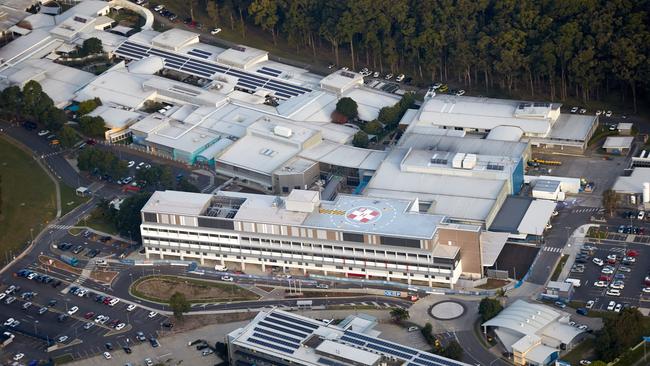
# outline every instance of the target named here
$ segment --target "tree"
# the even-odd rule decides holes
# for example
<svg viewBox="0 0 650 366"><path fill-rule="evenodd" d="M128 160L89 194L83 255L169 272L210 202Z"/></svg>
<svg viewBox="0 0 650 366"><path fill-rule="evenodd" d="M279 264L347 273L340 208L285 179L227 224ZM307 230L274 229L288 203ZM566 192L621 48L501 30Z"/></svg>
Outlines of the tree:
<svg viewBox="0 0 650 366"><path fill-rule="evenodd" d="M140 231L141 219L141 211L144 206L151 196L151 193L143 193L145 192L127 197L120 206L120 209L117 213L115 219L115 225L119 230L120 234L126 237L130 237L138 243L141 239Z"/></svg>
<svg viewBox="0 0 650 366"><path fill-rule="evenodd" d="M382 125L379 121L375 120L374 120L367 123L366 124L363 129L367 134L372 135L376 135L380 134L383 130L383 126Z"/></svg>
<svg viewBox="0 0 650 366"><path fill-rule="evenodd" d="M614 213L618 205L618 201L617 197L616 192L611 189L607 189L609 190L604 191L602 197L602 204L604 208L609 215L611 217Z"/></svg>
<svg viewBox="0 0 650 366"><path fill-rule="evenodd" d="M644 329L643 324L643 316L637 309L627 308L613 318L607 318L603 327L597 334L595 341L595 349L599 359L609 362L617 357L626 350L639 342L648 329Z"/></svg>
<svg viewBox="0 0 650 366"><path fill-rule="evenodd" d="M0 92L0 110L2 114L13 120L20 112L22 107L21 106L23 102L23 96L22 92L19 87L14 85L10 87L6 88Z"/></svg>
<svg viewBox="0 0 650 366"><path fill-rule="evenodd" d="M79 107L78 112L79 115L82 116L87 114L91 112L97 108L97 107L102 105L100 98L93 98L95 99L91 99L80 102L78 106Z"/></svg>
<svg viewBox="0 0 650 366"><path fill-rule="evenodd" d="M169 299L169 304L172 310L175 317L180 320L183 316L183 314L188 312L191 310L191 306L190 302L186 299L185 295L179 292L174 292Z"/></svg>
<svg viewBox="0 0 650 366"><path fill-rule="evenodd" d="M30 80L23 86L22 95L22 105L21 114L32 117L36 121L42 122L46 121L46 118L53 107L53 101L43 90L40 84L36 81Z"/></svg>
<svg viewBox="0 0 650 366"><path fill-rule="evenodd" d="M356 102L351 98L347 97L343 97L337 102L336 107L336 111L350 119L358 117L358 107Z"/></svg>
<svg viewBox="0 0 650 366"><path fill-rule="evenodd" d="M93 37L83 41L82 47L81 50L82 56L86 56L86 55L102 53L103 52L103 48L101 40L95 37Z"/></svg>
<svg viewBox="0 0 650 366"><path fill-rule="evenodd" d="M90 117L92 116L82 116L79 120L79 126L82 133L87 136L92 137L100 138L104 138L106 129L105 123L102 117L98 116Z"/></svg>
<svg viewBox="0 0 650 366"><path fill-rule="evenodd" d="M176 189L178 191L192 192L196 193L200 193L200 190L194 184L190 183L187 179L183 178L177 182Z"/></svg>
<svg viewBox="0 0 650 366"><path fill-rule="evenodd" d="M276 26L279 20L278 9L278 0L253 0L253 1L248 8L249 14L253 16L255 23L264 29L271 32L274 44L277 44L276 35Z"/></svg>
<svg viewBox="0 0 650 366"><path fill-rule="evenodd" d="M488 321L500 313L503 308L501 304L498 300L486 297L480 301L479 306L479 313L481 316L483 322Z"/></svg>
<svg viewBox="0 0 650 366"><path fill-rule="evenodd" d="M68 121L66 113L61 109L52 106L43 112L38 118L39 122L43 123L46 127L53 131L59 131L65 124Z"/></svg>
<svg viewBox="0 0 650 366"><path fill-rule="evenodd" d="M68 126L64 126L60 132L59 135L59 139L61 143L62 147L69 148L73 147L76 142L80 140L76 132L72 127Z"/></svg>
<svg viewBox="0 0 650 366"><path fill-rule="evenodd" d="M444 357L460 361L463 355L463 349L461 345L455 340L451 340L447 345L447 346L443 348L439 354Z"/></svg>
<svg viewBox="0 0 650 366"><path fill-rule="evenodd" d="M353 145L353 146L361 148L367 148L369 143L368 134L362 131L358 131L354 136L352 141Z"/></svg>
<svg viewBox="0 0 650 366"><path fill-rule="evenodd" d="M399 323L410 318L410 314L409 314L408 310L398 307L391 309L390 314L394 321Z"/></svg>

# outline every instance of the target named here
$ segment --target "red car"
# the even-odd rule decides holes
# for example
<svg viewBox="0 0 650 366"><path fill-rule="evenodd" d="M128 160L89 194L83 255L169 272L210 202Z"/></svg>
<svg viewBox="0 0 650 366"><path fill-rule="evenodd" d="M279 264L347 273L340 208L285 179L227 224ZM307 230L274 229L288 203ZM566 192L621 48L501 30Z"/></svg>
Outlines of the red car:
<svg viewBox="0 0 650 366"><path fill-rule="evenodd" d="M610 282L612 280L612 276L600 275L598 279L599 281L603 281Z"/></svg>
<svg viewBox="0 0 650 366"><path fill-rule="evenodd" d="M93 317L94 317L95 313L96 312L87 312L84 316L85 319L89 319Z"/></svg>
<svg viewBox="0 0 650 366"><path fill-rule="evenodd" d="M103 300L104 305L105 304L108 304L112 299L113 298L107 297Z"/></svg>
<svg viewBox="0 0 650 366"><path fill-rule="evenodd" d="M640 253L636 250L630 250L627 252L627 256L631 257L635 257L639 256Z"/></svg>

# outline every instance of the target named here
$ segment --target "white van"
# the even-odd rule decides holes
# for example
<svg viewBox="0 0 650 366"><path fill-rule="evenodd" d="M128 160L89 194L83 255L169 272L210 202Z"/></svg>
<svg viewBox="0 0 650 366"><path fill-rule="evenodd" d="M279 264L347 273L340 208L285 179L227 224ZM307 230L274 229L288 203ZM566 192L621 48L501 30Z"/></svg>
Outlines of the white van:
<svg viewBox="0 0 650 366"><path fill-rule="evenodd" d="M120 300L116 298L114 298L107 304L112 307L116 305Z"/></svg>
<svg viewBox="0 0 650 366"><path fill-rule="evenodd" d="M229 269L225 266L224 266L217 264L216 266L215 264L214 270L216 271L223 272L227 272L228 270Z"/></svg>
<svg viewBox="0 0 650 366"><path fill-rule="evenodd" d="M567 278L564 282L568 283L572 283L575 288L577 288L581 286L581 281L579 279Z"/></svg>
<svg viewBox="0 0 650 366"><path fill-rule="evenodd" d="M106 265L107 263L107 261L103 259L96 259L95 262L96 265Z"/></svg>

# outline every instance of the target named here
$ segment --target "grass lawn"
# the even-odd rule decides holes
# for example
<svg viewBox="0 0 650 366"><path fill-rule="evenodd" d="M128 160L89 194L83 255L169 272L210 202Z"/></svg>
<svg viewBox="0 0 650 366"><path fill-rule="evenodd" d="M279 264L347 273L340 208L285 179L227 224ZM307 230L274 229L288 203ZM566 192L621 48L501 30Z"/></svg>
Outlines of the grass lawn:
<svg viewBox="0 0 650 366"><path fill-rule="evenodd" d="M562 255L561 259L560 260L554 270L551 279L552 281L556 281L558 278L561 272L569 257L568 255Z"/></svg>
<svg viewBox="0 0 650 366"><path fill-rule="evenodd" d="M592 355L594 343L594 338L588 338L564 356L559 358L562 360L568 362L572 365L578 365L580 360L585 359Z"/></svg>
<svg viewBox="0 0 650 366"><path fill-rule="evenodd" d="M73 210L75 208L83 203L87 202L91 197L83 197L77 196L75 192L76 190L64 184L60 184L62 216Z"/></svg>
<svg viewBox="0 0 650 366"><path fill-rule="evenodd" d="M149 276L143 277L134 282L130 289L131 293L137 297L161 303L167 303L170 297L173 293L178 292L185 294L187 300L193 303L238 301L243 301L259 299L259 296L247 290L236 285L212 281L199 280L186 277L169 276L163 275L161 276Z"/></svg>
<svg viewBox="0 0 650 366"><path fill-rule="evenodd" d="M11 253L15 255L26 246L31 237L30 230L31 228L35 237L47 223L56 216L56 195L55 186L48 176L33 159L30 155L2 138L0 138L0 172L1 180L0 185L1 189L0 196L0 263L4 263L6 259L5 253Z"/></svg>
<svg viewBox="0 0 650 366"><path fill-rule="evenodd" d="M100 231L113 235L117 235L118 231L114 224L103 215L103 211L97 207L95 210L93 210L87 219L83 219L76 224L79 226L86 226L94 229Z"/></svg>

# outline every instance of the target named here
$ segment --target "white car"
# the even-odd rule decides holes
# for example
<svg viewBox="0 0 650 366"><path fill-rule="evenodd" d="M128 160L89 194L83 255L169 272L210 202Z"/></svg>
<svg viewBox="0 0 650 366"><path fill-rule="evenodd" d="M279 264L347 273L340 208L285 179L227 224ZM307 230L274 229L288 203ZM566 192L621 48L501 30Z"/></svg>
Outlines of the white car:
<svg viewBox="0 0 650 366"><path fill-rule="evenodd" d="M611 109L609 112L608 110L605 114L606 117L611 117L613 113L612 113Z"/></svg>
<svg viewBox="0 0 650 366"><path fill-rule="evenodd" d="M108 352L103 352L103 355L106 360L110 360L112 357L110 353Z"/></svg>
<svg viewBox="0 0 650 366"><path fill-rule="evenodd" d="M154 364L151 358L145 358L145 361L144 359L146 366L153 366Z"/></svg>
<svg viewBox="0 0 650 366"><path fill-rule="evenodd" d="M636 262L636 258L634 257L624 257L623 260L623 262L631 263L635 263Z"/></svg>
<svg viewBox="0 0 650 366"><path fill-rule="evenodd" d="M116 325L115 330L119 331L119 330L123 329L126 325L125 323L120 323Z"/></svg>
<svg viewBox="0 0 650 366"><path fill-rule="evenodd" d="M583 324L584 325L579 325L578 328L579 330L583 330L584 331L588 330L588 326Z"/></svg>
<svg viewBox="0 0 650 366"><path fill-rule="evenodd" d="M18 354L14 355L13 359L14 361L18 361L22 359L25 356L24 353L16 353Z"/></svg>
<svg viewBox="0 0 650 366"><path fill-rule="evenodd" d="M57 340L59 343L63 343L68 340L69 337L67 336L62 336L57 339Z"/></svg>
<svg viewBox="0 0 650 366"><path fill-rule="evenodd" d="M152 312L149 312L148 317L150 318L154 318L157 314L158 316L158 313L154 311L150 311Z"/></svg>
<svg viewBox="0 0 650 366"><path fill-rule="evenodd" d="M650 294L650 287L644 287L642 290L643 293Z"/></svg>
<svg viewBox="0 0 650 366"><path fill-rule="evenodd" d="M7 295L7 294L3 292L1 293L0 294L0 300L4 299Z"/></svg>
<svg viewBox="0 0 650 366"><path fill-rule="evenodd" d="M455 95L458 96L463 96L465 94L465 90L461 89L462 90L458 90Z"/></svg>
<svg viewBox="0 0 650 366"><path fill-rule="evenodd" d="M614 289L621 290L624 288L624 283L620 282L615 282L611 284L610 283L610 288Z"/></svg>
<svg viewBox="0 0 650 366"><path fill-rule="evenodd" d="M373 73L373 77L375 78L379 78L380 74L378 71L376 71Z"/></svg>
<svg viewBox="0 0 650 366"><path fill-rule="evenodd" d="M639 220L643 220L645 216L645 211L642 210L638 212L637 219Z"/></svg>
<svg viewBox="0 0 650 366"><path fill-rule="evenodd" d="M580 114L584 114L588 111L584 108L581 108L579 111Z"/></svg>
<svg viewBox="0 0 650 366"><path fill-rule="evenodd" d="M595 304L595 301L594 300L591 300L587 301L585 308L586 307L588 309L592 309Z"/></svg>
<svg viewBox="0 0 650 366"><path fill-rule="evenodd" d="M386 75L385 78L386 80L390 80L393 76L393 75L394 74L390 73Z"/></svg>
<svg viewBox="0 0 650 366"><path fill-rule="evenodd" d="M616 289L608 289L606 293L607 296L612 296L619 297L621 294L620 290Z"/></svg>
<svg viewBox="0 0 650 366"><path fill-rule="evenodd" d="M5 294L9 294L14 292L16 288L15 285L11 285L5 290ZM28 277L30 280L36 276L36 274L35 273L31 273ZM30 278L31 275L35 275Z"/></svg>
<svg viewBox="0 0 650 366"><path fill-rule="evenodd" d="M606 274L613 274L614 272L615 271L611 268L603 268L601 271L601 273Z"/></svg>
<svg viewBox="0 0 650 366"><path fill-rule="evenodd" d="M157 5L154 9L154 11L159 12L163 10L165 8L164 5L160 4L162 5Z"/></svg>
<svg viewBox="0 0 650 366"><path fill-rule="evenodd" d="M602 267L604 264L603 260L599 258L593 258L592 262L597 265Z"/></svg>
<svg viewBox="0 0 650 366"><path fill-rule="evenodd" d="M8 326L14 322L14 318L9 318L4 322L4 326Z"/></svg>
<svg viewBox="0 0 650 366"><path fill-rule="evenodd" d="M404 74L400 74L396 77L396 81L399 82L403 81L405 77L405 75Z"/></svg>
<svg viewBox="0 0 650 366"><path fill-rule="evenodd" d="M137 170L140 170L143 166L144 168L145 163L144 162L140 162L136 167Z"/></svg>
<svg viewBox="0 0 650 366"><path fill-rule="evenodd" d="M98 315L94 320L95 323L101 323L106 317L103 315Z"/></svg>
<svg viewBox="0 0 650 366"><path fill-rule="evenodd" d="M601 110L597 110L596 112L596 116L600 116L603 112Z"/></svg>
<svg viewBox="0 0 650 366"><path fill-rule="evenodd" d="M71 316L72 315L76 313L79 309L77 306L73 306L75 307L70 308L67 313Z"/></svg>
<svg viewBox="0 0 650 366"><path fill-rule="evenodd" d="M134 304L129 304L126 309L126 310L130 312L133 311L136 307L136 305Z"/></svg>
<svg viewBox="0 0 650 366"><path fill-rule="evenodd" d="M31 280L34 279L37 275L36 273L32 273L28 275L27 278L27 279Z"/></svg>
<svg viewBox="0 0 650 366"><path fill-rule="evenodd" d="M135 161L129 161L127 165L128 168L130 168L134 166L135 165Z"/></svg>
<svg viewBox="0 0 650 366"><path fill-rule="evenodd" d="M551 225L550 223L546 225L545 229L548 230L552 228L552 223Z"/></svg>
<svg viewBox="0 0 650 366"><path fill-rule="evenodd" d="M631 268L624 266L620 266L619 269L620 272L630 273L631 272Z"/></svg>
<svg viewBox="0 0 650 366"><path fill-rule="evenodd" d="M617 304L613 301L611 301L608 303L607 310L609 311L613 311L616 305Z"/></svg>
<svg viewBox="0 0 650 366"><path fill-rule="evenodd" d="M233 282L234 282L234 279L232 277L228 276L222 276L221 279L222 281Z"/></svg>
<svg viewBox="0 0 650 366"><path fill-rule="evenodd" d="M84 324L83 328L87 330L94 326L94 323L90 322L88 322Z"/></svg>
<svg viewBox="0 0 650 366"><path fill-rule="evenodd" d="M586 366L591 364L591 361L587 360L583 360L585 359L581 360L580 360L579 364L582 366Z"/></svg>
<svg viewBox="0 0 650 366"><path fill-rule="evenodd" d="M219 33L219 31L220 33L222 29L220 28L215 28L213 29L212 29L210 33L212 34L210 35L215 35Z"/></svg>
<svg viewBox="0 0 650 366"><path fill-rule="evenodd" d="M618 303L615 308L614 311L618 313L619 312L622 310L622 304L620 303Z"/></svg>
<svg viewBox="0 0 650 366"><path fill-rule="evenodd" d="M603 281L596 281L594 284L595 288L596 287L602 288L607 287L607 282Z"/></svg>
<svg viewBox="0 0 650 366"><path fill-rule="evenodd" d="M45 136L49 134L51 132L48 130L42 130L38 132L38 136Z"/></svg>
<svg viewBox="0 0 650 366"><path fill-rule="evenodd" d="M578 112L579 108L576 106L575 106L571 108L570 112L575 114L576 113Z"/></svg>
<svg viewBox="0 0 650 366"><path fill-rule="evenodd" d="M608 261L609 260L613 260L613 261L617 260L617 255L615 254L611 254L607 256Z"/></svg>

